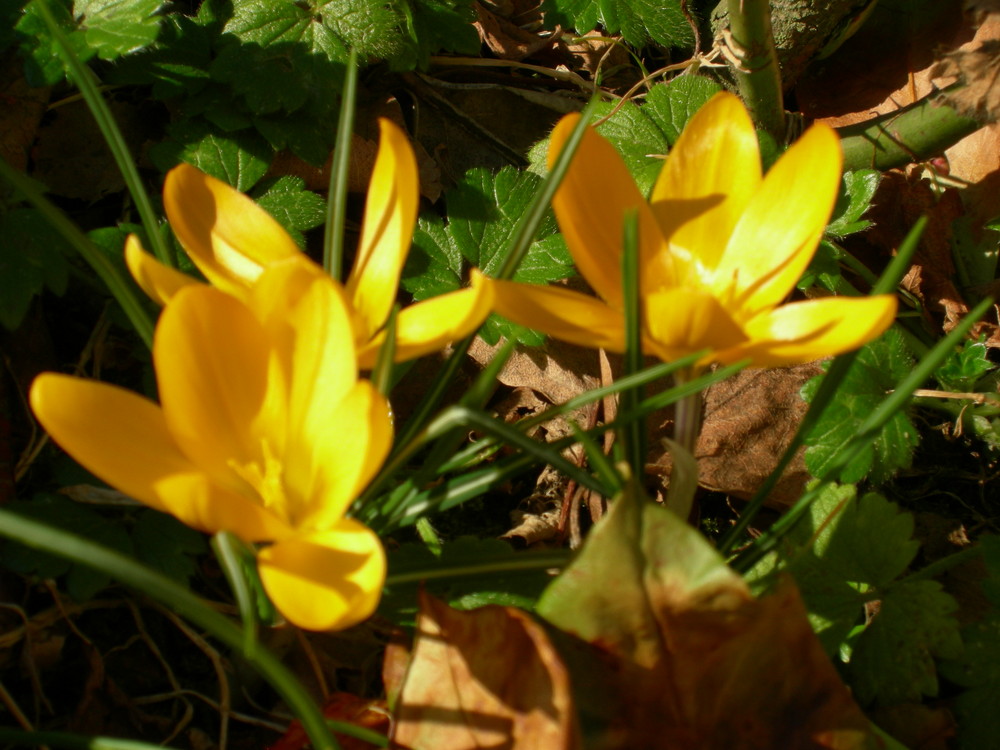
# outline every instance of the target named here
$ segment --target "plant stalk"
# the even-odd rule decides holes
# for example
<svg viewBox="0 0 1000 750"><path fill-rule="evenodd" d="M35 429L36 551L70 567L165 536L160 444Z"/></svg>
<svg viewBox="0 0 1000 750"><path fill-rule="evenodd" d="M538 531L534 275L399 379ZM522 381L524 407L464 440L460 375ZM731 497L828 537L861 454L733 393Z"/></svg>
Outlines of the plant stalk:
<svg viewBox="0 0 1000 750"><path fill-rule="evenodd" d="M728 49L731 68L741 96L756 126L765 130L779 143L785 142L786 126L781 77L774 42L768 0L728 0L729 32L724 37L724 43Z"/></svg>
<svg viewBox="0 0 1000 750"><path fill-rule="evenodd" d="M963 138L982 127L976 120L959 114L954 108L938 100L940 93L928 96L904 108L858 124L839 129L844 157L844 171L870 168L885 170L924 160L940 154Z"/></svg>

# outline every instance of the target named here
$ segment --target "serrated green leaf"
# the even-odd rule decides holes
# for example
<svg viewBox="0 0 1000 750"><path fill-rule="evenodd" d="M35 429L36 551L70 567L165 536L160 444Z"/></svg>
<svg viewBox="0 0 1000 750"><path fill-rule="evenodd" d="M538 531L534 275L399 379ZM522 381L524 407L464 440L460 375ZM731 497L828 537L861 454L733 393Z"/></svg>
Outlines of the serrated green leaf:
<svg viewBox="0 0 1000 750"><path fill-rule="evenodd" d="M420 216L413 240L414 246L407 259L402 278L402 286L418 301L459 289L461 285L463 266L463 257L452 236L447 230L443 220L435 216Z"/></svg>
<svg viewBox="0 0 1000 750"><path fill-rule="evenodd" d="M144 563L182 583L186 583L197 571L197 564L194 558L207 552L208 547L202 534L186 526L171 516L151 509L145 509L138 514L135 525L132 530L132 538L137 558Z"/></svg>
<svg viewBox="0 0 1000 750"><path fill-rule="evenodd" d="M812 626L828 654L837 653L858 621L871 591L884 588L905 571L917 553L919 545L912 537L914 524L912 516L877 494L871 492L858 500L854 485L831 485L827 486L811 506L807 514L784 539L780 554L769 556L747 576L752 580L759 580L785 569L795 578L808 609Z"/></svg>
<svg viewBox="0 0 1000 750"><path fill-rule="evenodd" d="M979 341L965 341L960 349L953 352L938 369L935 373L935 378L944 390L963 393L974 391L977 382L985 375L997 367L989 360L987 348L983 340Z"/></svg>
<svg viewBox="0 0 1000 750"><path fill-rule="evenodd" d="M405 0L310 0L298 3L263 0L234 0L231 13L223 28L219 53L211 68L213 78L231 85L236 93L243 96L253 113L292 112L306 105L308 100L334 103L350 48L355 48L361 59L371 58L391 61L414 58L415 48L408 30L410 12Z"/></svg>
<svg viewBox="0 0 1000 750"><path fill-rule="evenodd" d="M837 246L825 240L821 240L816 253L813 257L807 269L797 284L797 288L804 290L814 286L819 286L831 292L837 293L843 290L844 282L841 272L839 261L843 254Z"/></svg>
<svg viewBox="0 0 1000 750"><path fill-rule="evenodd" d="M17 328L21 323L33 298L46 287L56 294L61 296L65 291L68 279L67 253L72 251L59 233L54 230L42 214L31 208L18 208L0 217L0 325L10 330Z"/></svg>
<svg viewBox="0 0 1000 750"><path fill-rule="evenodd" d="M25 72L27 82L32 86L53 86L66 79L66 69L59 52L58 46L52 38L35 2L26 4L23 14L14 29L18 38L21 54L25 59ZM83 31L78 29L70 11L69 0L57 0L49 3L49 7L59 26L67 36L70 46L81 62L85 62L94 56L95 50L88 45Z"/></svg>
<svg viewBox="0 0 1000 750"><path fill-rule="evenodd" d="M412 19L411 36L416 42L416 65L424 68L430 55L439 51L444 51L467 55L477 55L481 45L479 33L472 24L477 19L469 0L422 0L412 4Z"/></svg>
<svg viewBox="0 0 1000 750"><path fill-rule="evenodd" d="M463 259L488 275L494 274L505 262L502 254L541 180L536 174L505 167L495 175L484 169L472 169L455 188L445 194L448 217L447 224L436 218L421 218L403 277L403 286L419 300L459 288L462 271ZM560 236L556 235L555 219L550 213L543 222L537 236L513 279L530 283L545 283L568 277L574 273L572 261ZM511 325L493 315L479 332L488 343L495 343L502 335L530 345L538 345L544 340L540 335Z"/></svg>
<svg viewBox="0 0 1000 750"><path fill-rule="evenodd" d="M159 144L150 151L150 157L161 170L166 171L182 160L244 192L253 187L266 173L274 153L261 136L250 130L227 134L219 133L206 122L198 120L184 120L169 127L170 139Z"/></svg>
<svg viewBox="0 0 1000 750"><path fill-rule="evenodd" d="M253 126L264 136L275 151L287 149L305 161L320 168L330 155L335 130L332 126L330 116L307 107L291 115L276 114L268 116L259 116L252 119Z"/></svg>
<svg viewBox="0 0 1000 750"><path fill-rule="evenodd" d="M941 675L952 682L968 689L954 700L953 709L958 720L958 739L961 750L980 750L994 745L1000 733L1000 713L996 710L1000 702L1000 617L995 612L989 619L971 624L962 630L964 652L959 659L941 662L939 668Z"/></svg>
<svg viewBox="0 0 1000 750"><path fill-rule="evenodd" d="M590 32L600 23L611 34L621 33L627 42L636 46L642 46L652 42L667 47L686 47L694 43L691 29L684 16L679 0L544 0L543 9L549 22L573 28L582 33Z"/></svg>
<svg viewBox="0 0 1000 750"><path fill-rule="evenodd" d="M822 477L838 455L851 443L858 428L904 376L909 374L913 363L901 335L892 328L882 336L864 347L843 381L835 399L826 408L822 417L805 441L808 446L805 455L806 466L813 476ZM894 475L898 470L909 466L920 435L904 410L893 416L870 445L840 473L840 481L847 483L856 482L867 476L875 483L882 483ZM822 375L809 381L802 390L803 397L810 402L818 387Z"/></svg>
<svg viewBox="0 0 1000 750"><path fill-rule="evenodd" d="M919 702L924 695L935 696L938 692L938 681L934 658L955 659L963 653L958 621L951 614L957 610L957 602L935 581L921 580L901 583L890 588L880 602L877 614L858 639L849 666L852 686L860 703L865 704L876 702L883 705L892 705L909 701Z"/></svg>
<svg viewBox="0 0 1000 750"><path fill-rule="evenodd" d="M457 608L470 609L488 604L496 604L532 609L538 597L551 580L551 576L543 569L492 571L488 574L447 576L447 572L500 564L519 558L530 557L533 553L516 551L507 543L497 539L482 539L471 537L462 537L441 545L440 554L435 554L424 544L405 544L388 553L389 577L422 572L428 577L422 584L418 581L390 585L385 589L378 611L398 624L412 625L417 611L417 594L421 584L429 592Z"/></svg>
<svg viewBox="0 0 1000 750"><path fill-rule="evenodd" d="M306 189L304 179L293 176L285 176L259 184L253 194L255 201L275 218L300 246L304 248L304 239L303 232L321 225L325 219L326 204L323 198L317 194Z"/></svg>
<svg viewBox="0 0 1000 750"><path fill-rule="evenodd" d="M86 43L96 51L100 59L111 60L141 49L154 42L159 32L160 19L155 15L162 4L162 0L74 0L73 12L75 17L85 30Z"/></svg>
<svg viewBox="0 0 1000 750"><path fill-rule="evenodd" d="M151 96L155 99L165 99L183 94L190 96L197 94L210 80L208 70L212 55L210 34L207 28L184 15L173 13L163 18L159 34L156 40L151 46L117 60L115 65L105 72L103 80L112 85L152 85ZM185 109L188 114L194 113L186 101Z"/></svg>
<svg viewBox="0 0 1000 750"><path fill-rule="evenodd" d="M687 122L721 87L704 76L686 75L652 87L643 106L627 103L598 128L599 132L613 144L622 156L641 191L648 194L662 166L663 158L678 139ZM611 112L615 105L603 103L595 111L595 119L603 118Z"/></svg>
<svg viewBox="0 0 1000 750"><path fill-rule="evenodd" d="M833 212L833 218L825 232L832 237L839 238L861 231L870 226L871 222L861 218L868 209L882 176L878 171L866 169L845 173L843 177L843 185Z"/></svg>
<svg viewBox="0 0 1000 750"><path fill-rule="evenodd" d="M15 501L6 507L19 514L80 535L105 546L127 554L132 554L132 543L123 525L61 495L45 493L37 495L30 501ZM13 570L25 574L33 574L46 579L66 574L66 589L73 598L81 601L88 599L111 582L108 576L86 566L76 565L62 559L17 543L7 541L3 547L2 561Z"/></svg>

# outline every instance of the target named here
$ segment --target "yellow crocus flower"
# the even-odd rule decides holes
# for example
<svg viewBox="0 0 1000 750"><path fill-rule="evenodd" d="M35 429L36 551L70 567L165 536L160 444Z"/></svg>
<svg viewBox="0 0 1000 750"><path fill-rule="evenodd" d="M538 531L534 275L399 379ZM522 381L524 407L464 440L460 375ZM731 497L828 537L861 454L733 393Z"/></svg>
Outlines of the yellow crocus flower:
<svg viewBox="0 0 1000 750"><path fill-rule="evenodd" d="M352 317L341 289L315 265L294 258L267 266L243 300L201 283L178 290L160 315L152 350L161 404L116 386L54 373L43 373L33 382L29 401L40 422L59 445L96 476L155 509L172 514L187 525L206 532L230 531L248 543L259 544L258 569L265 589L279 611L292 623L313 630L342 629L369 617L379 601L386 570L385 554L376 534L344 514L381 465L393 439L388 403L367 380L358 380Z"/></svg>
<svg viewBox="0 0 1000 750"><path fill-rule="evenodd" d="M882 333L894 319L897 303L894 294L857 298L832 297L783 304L814 255L832 211L840 182L842 157L836 133L824 124L813 125L778 161L766 175L762 175L757 137L749 116L737 96L718 93L694 115L667 158L647 203L612 144L589 128L553 201L557 220L580 273L601 299L562 288L495 281L495 310L511 320L572 343L623 352L625 333L621 261L624 218L630 210L638 213L640 287L644 351L668 361L707 348L713 351L708 359L729 364L749 357L753 367L775 367L805 362L857 348ZM552 133L549 157L551 165L579 119L569 114Z"/></svg>
<svg viewBox="0 0 1000 750"><path fill-rule="evenodd" d="M265 211L244 194L188 165L181 164L168 173L164 188L164 207L173 231L192 261L213 286L231 295L244 298L266 267L292 257L305 257L285 230ZM399 280L411 242L420 197L416 159L405 133L391 122L382 118L380 124L380 142L367 197L360 241L346 287L357 353L362 368L372 368L384 336L383 328L396 300ZM473 332L487 316L492 306L492 287L476 269L472 270L472 286L404 307L396 321L396 361L403 361L423 356ZM198 281L162 264L142 249L137 237L131 235L126 244L126 261L135 279L148 295L163 305L180 289Z"/></svg>

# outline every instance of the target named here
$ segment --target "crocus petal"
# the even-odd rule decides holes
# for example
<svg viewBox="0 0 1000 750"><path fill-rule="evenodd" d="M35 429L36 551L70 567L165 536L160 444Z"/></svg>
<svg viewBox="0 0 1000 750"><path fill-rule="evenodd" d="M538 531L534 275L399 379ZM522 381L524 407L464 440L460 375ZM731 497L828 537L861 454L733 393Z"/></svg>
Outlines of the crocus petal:
<svg viewBox="0 0 1000 750"><path fill-rule="evenodd" d="M696 275L700 268L709 272L716 267L742 214L761 181L761 168L757 136L750 117L739 98L727 91L714 96L692 117L669 154L652 192L651 206L680 266L688 265ZM699 276L687 274L688 281L696 281Z"/></svg>
<svg viewBox="0 0 1000 750"><path fill-rule="evenodd" d="M564 288L494 280L494 311L520 325L537 330L564 341L591 348L598 347L619 353L624 351L625 342L624 319L622 313L599 300Z"/></svg>
<svg viewBox="0 0 1000 750"><path fill-rule="evenodd" d="M97 477L150 507L173 515L186 524L207 532L228 529L248 541L276 539L289 533L289 528L251 499L227 492L223 488L211 485L209 480L179 449L168 429L161 409L148 399L112 385L46 372L35 379L30 394L31 405L40 422L60 446Z"/></svg>
<svg viewBox="0 0 1000 750"><path fill-rule="evenodd" d="M198 471L194 471L184 474L174 474L164 477L156 483L155 490L165 511L173 515L186 525L207 533L229 531L248 543L264 542L283 539L294 533L292 527L281 517L262 505L257 497L235 493L214 482L212 477Z"/></svg>
<svg viewBox="0 0 1000 750"><path fill-rule="evenodd" d="M195 279L162 263L153 256L145 251L136 235L129 235L125 244L125 260L130 272L137 283L148 296L163 307L181 288L200 283Z"/></svg>
<svg viewBox="0 0 1000 750"><path fill-rule="evenodd" d="M264 327L274 362L280 371L271 373L271 388L283 382L289 393L287 423L289 432L296 432L310 411L325 412L336 407L357 380L358 369L355 359L354 332L343 290L318 266L303 256L274 264L264 272L252 290L249 304Z"/></svg>
<svg viewBox="0 0 1000 750"><path fill-rule="evenodd" d="M759 316L746 325L753 342L741 352L723 353L721 361L734 361L746 356L752 357L752 367L775 367L797 364L839 354L857 348L883 333L893 321L897 307L897 299L893 294L860 298L831 297L787 304Z"/></svg>
<svg viewBox="0 0 1000 750"><path fill-rule="evenodd" d="M416 160L406 134L389 120L380 119L380 144L368 192L360 242L355 262L347 283L348 294L362 329L370 337L382 327L395 301L402 267L411 245L419 198L419 183Z"/></svg>
<svg viewBox="0 0 1000 750"><path fill-rule="evenodd" d="M201 286L182 290L163 311L155 334L153 356L164 413L169 430L190 460L234 492L245 491L245 480L240 482L233 468L253 464L263 466L266 462L261 443L264 436L275 444L274 452L280 455L284 435L281 424L259 424L268 391L269 352L265 332L248 307L239 301L211 287ZM273 404L273 413L282 414L284 404Z"/></svg>
<svg viewBox="0 0 1000 750"><path fill-rule="evenodd" d="M166 178L163 197L165 210L174 233L191 258L212 285L230 294L242 297L267 265L302 252L280 224L248 197L221 181L207 175L189 165L181 164L170 171Z"/></svg>
<svg viewBox="0 0 1000 750"><path fill-rule="evenodd" d="M476 268L471 270L471 287L439 296L407 306L400 311L396 320L396 340L395 361L400 362L411 360L442 349L445 345L471 334L481 325L492 309L494 297L492 282L481 274ZM380 348L386 339L383 331L360 348L358 356L359 365L363 370L374 367Z"/></svg>
<svg viewBox="0 0 1000 750"><path fill-rule="evenodd" d="M653 213L614 146L589 127L553 200L553 207L561 230L579 271L596 292L614 308L623 309L621 264L625 216L630 212L637 212L639 224L640 267L645 268L658 256L669 259L662 251L666 246ZM579 119L579 115L573 114L561 119L552 133L547 160L551 167ZM666 274L670 272L669 262L660 272Z"/></svg>
<svg viewBox="0 0 1000 750"><path fill-rule="evenodd" d="M292 623L305 629L323 631L347 628L369 617L377 606L385 578L386 566L384 551L377 536L362 525L349 519L344 519L331 529L307 535L296 536L263 549L258 555L259 574L265 589L278 610Z"/></svg>
<svg viewBox="0 0 1000 750"><path fill-rule="evenodd" d="M778 304L792 290L811 260L831 214L840 184L841 152L836 133L822 123L813 126L783 155L767 174L735 229L719 265L712 285L718 295L734 307L741 307L747 317Z"/></svg>
<svg viewBox="0 0 1000 750"><path fill-rule="evenodd" d="M337 521L381 466L391 446L393 431L389 403L368 381L360 381L331 409L319 388L316 407L309 411L299 429L290 432L284 464L284 477L289 497L291 520L297 527L307 529L322 529Z"/></svg>
<svg viewBox="0 0 1000 750"><path fill-rule="evenodd" d="M165 510L154 488L156 483L168 475L191 473L196 468L179 449L169 431L159 406L148 399L112 385L54 373L43 373L34 380L30 393L30 403L38 420L55 441L89 471L126 494L159 510Z"/></svg>
<svg viewBox="0 0 1000 750"><path fill-rule="evenodd" d="M671 288L653 292L645 296L644 323L649 339L647 344L657 356L667 361L707 348L714 350L728 349L746 341L747 336L718 301L708 293L686 288Z"/></svg>

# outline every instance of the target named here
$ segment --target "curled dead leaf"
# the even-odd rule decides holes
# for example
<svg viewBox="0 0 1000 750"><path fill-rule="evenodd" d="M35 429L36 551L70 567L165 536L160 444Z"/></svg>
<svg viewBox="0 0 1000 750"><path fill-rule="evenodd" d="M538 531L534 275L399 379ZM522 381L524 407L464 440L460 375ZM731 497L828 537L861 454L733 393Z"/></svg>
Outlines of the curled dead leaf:
<svg viewBox="0 0 1000 750"><path fill-rule="evenodd" d="M579 746L568 674L541 626L522 610L492 605L465 613L454 609L422 592L416 639L408 672L396 705L392 747L410 750L459 750L485 748L568 750Z"/></svg>
<svg viewBox="0 0 1000 750"><path fill-rule="evenodd" d="M993 123L1000 117L1000 40L986 40L972 50L957 50L948 54L930 70L931 78L956 77L962 85L958 88L941 94L942 100L954 108L961 114L983 123Z"/></svg>

